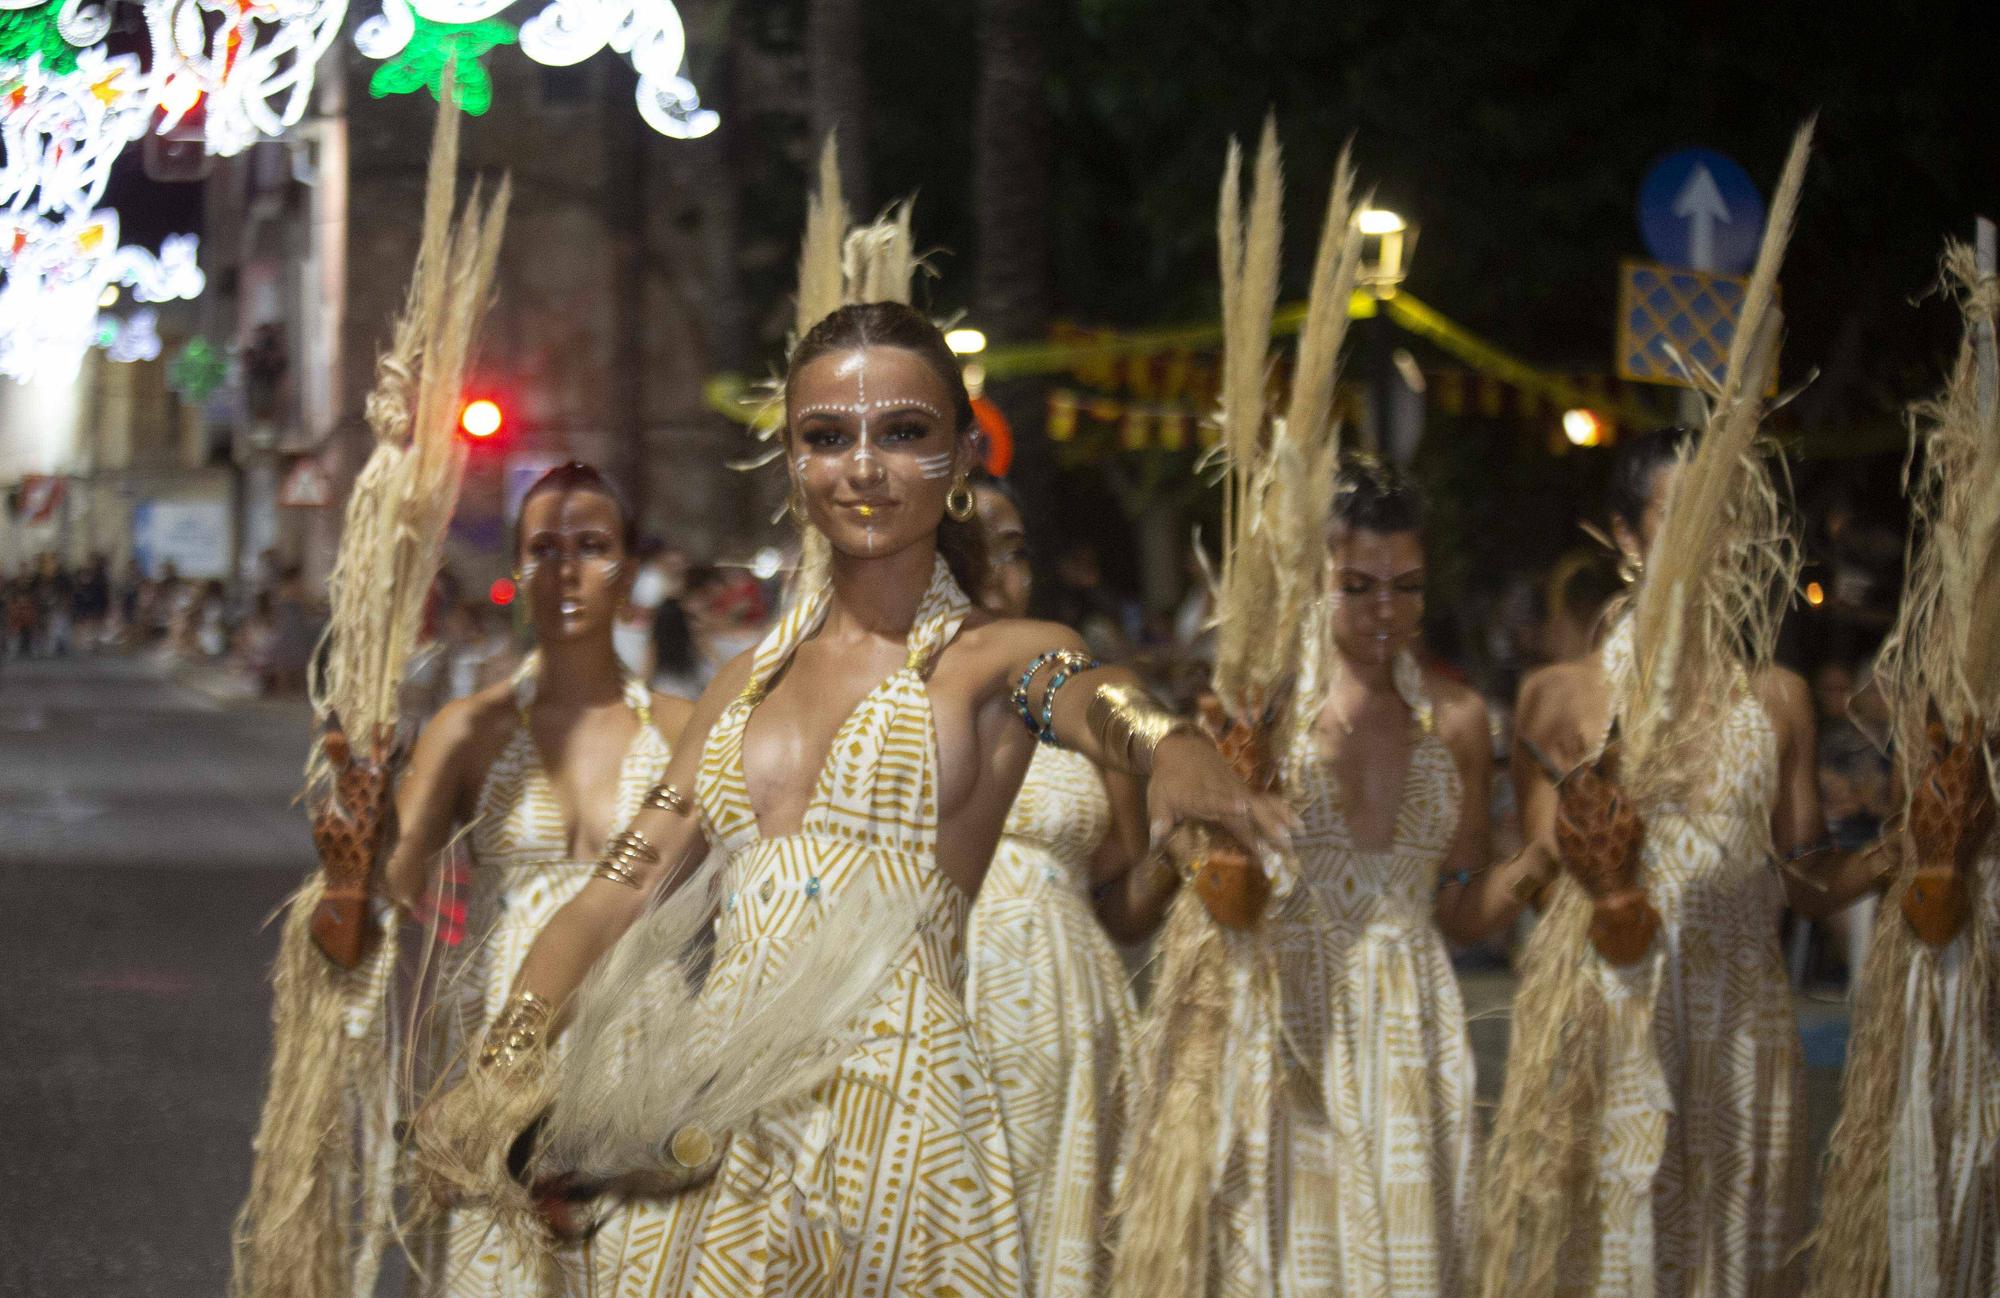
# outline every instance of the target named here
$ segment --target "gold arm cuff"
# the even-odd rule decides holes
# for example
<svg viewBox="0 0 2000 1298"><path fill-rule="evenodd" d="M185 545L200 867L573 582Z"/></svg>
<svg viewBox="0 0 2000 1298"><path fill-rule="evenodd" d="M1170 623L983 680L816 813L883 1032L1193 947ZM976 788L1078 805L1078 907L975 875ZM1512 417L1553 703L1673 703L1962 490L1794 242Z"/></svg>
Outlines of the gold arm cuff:
<svg viewBox="0 0 2000 1298"><path fill-rule="evenodd" d="M519 992L508 1001L489 1029L479 1059L481 1068L510 1069L541 1046L548 1027L554 1017L553 1007L546 1000L531 992Z"/></svg>
<svg viewBox="0 0 2000 1298"><path fill-rule="evenodd" d="M658 849L643 835L630 829L619 833L610 840L593 873L594 877L603 878L635 888L641 887L635 865L656 863L661 859Z"/></svg>
<svg viewBox="0 0 2000 1298"><path fill-rule="evenodd" d="M693 809L693 803L690 797L674 785L662 782L652 787L641 802L644 807L663 810L678 815L690 815Z"/></svg>
<svg viewBox="0 0 2000 1298"><path fill-rule="evenodd" d="M1086 715L1087 726L1103 748L1108 764L1129 774L1150 775L1157 747L1168 736L1177 733L1203 733L1196 722L1167 712L1140 687L1119 681L1099 685L1093 694Z"/></svg>

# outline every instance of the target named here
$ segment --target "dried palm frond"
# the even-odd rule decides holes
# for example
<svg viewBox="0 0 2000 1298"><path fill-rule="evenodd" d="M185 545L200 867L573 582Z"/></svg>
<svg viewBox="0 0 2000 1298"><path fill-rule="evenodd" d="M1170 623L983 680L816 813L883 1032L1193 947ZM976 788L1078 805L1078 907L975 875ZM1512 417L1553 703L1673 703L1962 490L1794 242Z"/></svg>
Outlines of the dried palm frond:
<svg viewBox="0 0 2000 1298"><path fill-rule="evenodd" d="M1896 622L1877 659L1875 679L1889 704L1893 745L1906 790L1915 788L1930 746L1925 727L1935 710L1955 735L1970 721L1990 727L2000 712L2000 502L2000 416L1980 390L1981 348L1991 349L2000 285L1978 271L1971 248L1952 242L1945 250L1942 275L1959 303L1966 331L1944 391L1911 411L1912 451L1905 479L1913 514L1903 598ZM1992 1021L1997 935L1990 928L1988 907L1976 904L1957 958L1956 995L1949 1006L1938 1003L1939 955L1915 939L1900 905L1912 877L1904 869L1883 899L1854 999L1854 1032L1842 1081L1841 1115L1829 1140L1821 1224L1815 1234L1809 1296L1878 1298L1889 1290L1889 1171L1898 1107L1912 1098L1901 1095L1901 1079L1915 1039L1944 1032L1977 1033ZM1913 1015L1905 994L1914 987L1922 1004ZM1954 1256L1947 1240L1939 1256Z"/></svg>
<svg viewBox="0 0 2000 1298"><path fill-rule="evenodd" d="M312 675L312 704L321 723L336 721L360 747L395 724L396 691L415 645L467 453L455 429L462 382L487 305L504 226L511 182L503 180L491 203L482 206L478 190L453 229L458 144L456 116L443 112L434 140L418 256L404 310L394 328L391 347L378 358L377 382L365 408L376 443L348 497L340 547L329 583L330 616L324 665ZM325 773L324 756L316 745L308 782Z"/></svg>
<svg viewBox="0 0 2000 1298"><path fill-rule="evenodd" d="M312 941L310 922L324 885L316 871L286 903L273 975L273 1047L265 1099L255 1139L251 1186L233 1226L231 1298L343 1298L370 1291L392 1212L394 1092L388 1002L394 954L394 932L387 932L364 964L352 972L330 965Z"/></svg>
<svg viewBox="0 0 2000 1298"><path fill-rule="evenodd" d="M307 764L307 799L316 811L330 795L332 764L322 741L334 726L355 739L355 751L385 750L398 722L397 693L416 642L466 454L454 432L461 382L490 295L508 197L506 181L488 205L476 193L454 228L459 117L448 74L434 132L418 253L408 294L365 408L376 443L351 490L329 593L332 611L323 658L311 681L311 700L319 726ZM395 944L387 933L357 970L344 970L325 959L313 943L311 919L325 888L318 872L288 902L274 975L273 1062L257 1136L252 1186L235 1224L231 1292L241 1298L339 1298L370 1291L390 1225L394 1157L392 1049L386 1002Z"/></svg>
<svg viewBox="0 0 2000 1298"><path fill-rule="evenodd" d="M1711 392L1705 434L1681 464L1634 609L1634 668L1620 683L1614 707L1624 737L1628 780L1641 799L1687 794L1702 787L1719 730L1746 671L1753 675L1770 664L1783 607L1796 581L1800 553L1758 434L1766 405L1762 392L1775 361L1780 323L1776 305L1777 277L1795 217L1809 153L1812 123L1798 131L1779 182L1730 346L1726 371Z"/></svg>
<svg viewBox="0 0 2000 1298"><path fill-rule="evenodd" d="M1217 655L1212 685L1231 715L1241 717L1262 711L1270 684L1267 648L1274 636L1261 620L1270 610L1280 579L1261 505L1270 485L1268 409L1269 340L1278 287L1282 225L1282 165L1274 118L1267 118L1255 162L1248 216L1242 212L1240 146L1231 141L1219 205L1223 345L1219 450L1224 468L1223 549L1216 599Z"/></svg>
<svg viewBox="0 0 2000 1298"><path fill-rule="evenodd" d="M1979 330L1993 326L2000 285L1978 273L1969 247L1948 245L1942 274L1958 300L1965 322L1965 338L1945 390L1912 410L1913 448L1905 482L1913 513L1907 580L1898 619L1879 656L1876 673L1896 720L1895 750L1913 759L1929 751L1923 730L1933 704L1954 735L1973 717L1990 724L2000 713L2000 416L1982 407L1978 375Z"/></svg>
<svg viewBox="0 0 2000 1298"><path fill-rule="evenodd" d="M1332 408L1337 366L1361 250L1353 219L1354 172L1345 151L1336 171L1318 250L1288 418L1272 419L1268 401L1269 339L1278 286L1282 168L1274 123L1267 121L1256 160L1247 220L1241 202L1242 152L1232 141L1218 204L1224 346L1219 456L1224 472L1224 552L1216 592L1218 651L1214 688L1236 732L1230 743L1259 782L1270 778L1271 733L1285 721L1279 702L1299 667L1298 654L1325 570L1324 539L1332 504L1338 437ZM1175 900L1159 948L1159 976L1138 1047L1142 1073L1135 1083L1134 1142L1115 1208L1120 1236L1110 1287L1121 1298L1200 1292L1214 1260L1210 1205L1247 1125L1263 1121L1278 1049L1280 991L1274 955L1262 931L1230 932L1217 925L1191 887ZM1273 1262L1253 1246L1241 1264L1264 1268Z"/></svg>
<svg viewBox="0 0 2000 1298"><path fill-rule="evenodd" d="M1750 673L1770 662L1782 602L1795 580L1799 553L1757 435L1777 341L1776 278L1796 211L1811 135L1809 123L1797 134L1778 187L1723 378L1710 392L1710 416L1699 446L1683 456L1634 610L1635 669L1613 675L1613 713L1624 734L1623 780L1646 803L1707 787L1720 726ZM1649 1054L1653 1008L1648 997L1630 993L1613 1001L1601 980L1607 971L1587 939L1591 908L1581 889L1566 877L1528 944L1513 1015L1515 1037L1485 1165L1478 1290L1486 1298L1591 1287L1602 1218L1597 1164L1611 1058Z"/></svg>
<svg viewBox="0 0 2000 1298"><path fill-rule="evenodd" d="M1558 1281L1584 1289L1584 1277L1562 1272L1566 1241L1595 1216L1597 1140L1605 1080L1604 1051L1611 1016L1592 967L1595 957L1588 945L1589 904L1581 890L1565 877L1558 881L1554 902L1532 932L1522 961L1505 1082L1488 1149L1481 1198L1478 1292L1488 1298L1555 1293Z"/></svg>

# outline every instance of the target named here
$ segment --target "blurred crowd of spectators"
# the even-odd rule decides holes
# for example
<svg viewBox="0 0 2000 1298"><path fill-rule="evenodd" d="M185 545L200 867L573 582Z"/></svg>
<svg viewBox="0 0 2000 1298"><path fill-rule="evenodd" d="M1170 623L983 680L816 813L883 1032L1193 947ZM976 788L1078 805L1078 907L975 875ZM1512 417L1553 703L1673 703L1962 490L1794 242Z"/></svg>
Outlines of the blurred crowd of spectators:
<svg viewBox="0 0 2000 1298"><path fill-rule="evenodd" d="M305 584L297 567L281 567L272 551L261 558L256 578L231 585L220 580L183 578L172 562L161 563L155 576L130 568L118 573L101 553L73 568L49 551L18 572L0 575L0 611L4 611L5 657L16 659L147 652L178 661L219 663L237 669L266 694L302 690L306 668L324 622L324 609Z"/></svg>

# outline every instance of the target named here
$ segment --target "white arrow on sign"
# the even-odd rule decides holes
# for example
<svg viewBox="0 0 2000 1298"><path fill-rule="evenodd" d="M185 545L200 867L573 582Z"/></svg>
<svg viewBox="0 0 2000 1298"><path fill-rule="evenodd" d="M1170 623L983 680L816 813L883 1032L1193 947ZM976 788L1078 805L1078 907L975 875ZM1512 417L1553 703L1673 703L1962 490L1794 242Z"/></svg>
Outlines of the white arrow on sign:
<svg viewBox="0 0 2000 1298"><path fill-rule="evenodd" d="M1728 224L1731 214L1711 173L1704 164L1696 163L1673 202L1672 214L1689 222L1689 259L1692 270L1713 271L1715 264L1715 228L1718 223Z"/></svg>

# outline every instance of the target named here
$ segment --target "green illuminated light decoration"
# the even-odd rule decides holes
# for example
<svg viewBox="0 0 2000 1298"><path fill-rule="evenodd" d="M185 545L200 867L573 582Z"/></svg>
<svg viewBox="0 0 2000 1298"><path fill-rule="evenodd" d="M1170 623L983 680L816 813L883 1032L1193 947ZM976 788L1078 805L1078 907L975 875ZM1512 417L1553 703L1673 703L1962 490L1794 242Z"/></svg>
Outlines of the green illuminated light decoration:
<svg viewBox="0 0 2000 1298"><path fill-rule="evenodd" d="M370 95L381 98L428 88L434 97L441 98L445 70L455 59L455 93L459 106L471 116L483 115L491 105L494 92L490 75L480 59L497 46L518 44L518 30L508 22L492 19L460 24L439 23L415 14L415 30L407 45L378 68L370 80Z"/></svg>
<svg viewBox="0 0 2000 1298"><path fill-rule="evenodd" d="M205 401L225 381L227 365L225 358L205 338L197 337L190 340L169 364L167 378L169 387L186 402L197 405Z"/></svg>
<svg viewBox="0 0 2000 1298"><path fill-rule="evenodd" d="M48 3L20 9L0 9L0 65L27 62L30 57L38 53L42 56L42 66L53 74L75 72L77 48L63 39L58 29L58 15L62 5L55 0Z"/></svg>

